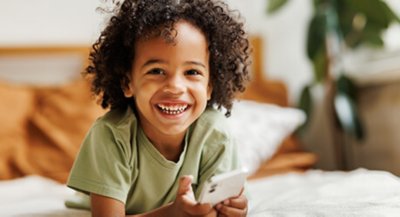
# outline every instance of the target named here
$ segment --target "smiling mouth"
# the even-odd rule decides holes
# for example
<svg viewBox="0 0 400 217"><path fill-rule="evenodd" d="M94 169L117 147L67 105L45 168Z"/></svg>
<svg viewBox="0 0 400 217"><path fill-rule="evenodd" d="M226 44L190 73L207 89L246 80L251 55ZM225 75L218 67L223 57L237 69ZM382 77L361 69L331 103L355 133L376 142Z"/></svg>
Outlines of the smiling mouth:
<svg viewBox="0 0 400 217"><path fill-rule="evenodd" d="M163 113L170 115L177 115L182 113L186 111L190 106L187 104L166 105L164 104L157 104L157 108Z"/></svg>

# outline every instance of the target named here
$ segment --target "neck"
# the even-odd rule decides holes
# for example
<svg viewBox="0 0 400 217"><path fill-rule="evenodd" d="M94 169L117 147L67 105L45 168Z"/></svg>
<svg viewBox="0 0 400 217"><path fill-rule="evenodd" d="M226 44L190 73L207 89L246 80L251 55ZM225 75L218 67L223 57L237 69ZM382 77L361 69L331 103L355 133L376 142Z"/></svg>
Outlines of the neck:
<svg viewBox="0 0 400 217"><path fill-rule="evenodd" d="M151 142L156 149L168 160L176 162L178 161L181 154L184 148L185 141L184 143L184 141L186 132L184 132L178 135L167 135L157 132L150 131L148 132L147 133L145 129L143 129L144 132L147 137Z"/></svg>

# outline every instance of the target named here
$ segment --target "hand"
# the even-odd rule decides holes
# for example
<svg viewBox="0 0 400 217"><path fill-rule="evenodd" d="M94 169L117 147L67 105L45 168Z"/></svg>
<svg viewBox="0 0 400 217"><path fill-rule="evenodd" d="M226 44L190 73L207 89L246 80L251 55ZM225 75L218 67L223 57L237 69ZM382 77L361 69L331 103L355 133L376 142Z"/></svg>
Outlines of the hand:
<svg viewBox="0 0 400 217"><path fill-rule="evenodd" d="M179 181L179 185L177 195L174 204L175 216L180 216L184 217L191 216L216 216L216 210L212 208L212 204L199 204L196 200L191 186L192 180L192 176L182 176Z"/></svg>
<svg viewBox="0 0 400 217"><path fill-rule="evenodd" d="M219 215L217 216L226 217L240 217L247 216L247 207L248 201L244 194L243 193L243 188L239 196L230 198L216 205L216 209L217 209Z"/></svg>

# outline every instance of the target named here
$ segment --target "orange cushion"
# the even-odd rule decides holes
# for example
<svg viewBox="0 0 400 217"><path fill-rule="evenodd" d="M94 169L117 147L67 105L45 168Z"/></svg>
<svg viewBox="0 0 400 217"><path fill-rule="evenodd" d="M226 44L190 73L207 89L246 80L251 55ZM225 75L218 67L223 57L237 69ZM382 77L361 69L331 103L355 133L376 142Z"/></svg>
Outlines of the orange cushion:
<svg viewBox="0 0 400 217"><path fill-rule="evenodd" d="M28 137L30 142L30 154L27 158L29 162L34 165L40 175L52 178L62 182L65 182L81 143L85 135L97 117L103 114L104 110L100 106L95 103L90 91L88 84L83 80L78 80L65 85L54 87L43 87L34 89L35 97L35 111L28 125L29 133Z"/></svg>
<svg viewBox="0 0 400 217"><path fill-rule="evenodd" d="M38 87L22 86L0 83L0 122L2 125L0 128L0 179L9 179L31 174L35 174L49 177L61 182L65 182L81 143L86 133L97 117L101 116L105 112L100 106L96 104L90 92L88 83L81 79L61 86L49 87Z"/></svg>
<svg viewBox="0 0 400 217"><path fill-rule="evenodd" d="M7 179L19 176L23 173L15 163L16 159L24 153L27 143L26 140L26 129L27 121L33 110L33 92L27 87L0 82L0 119L1 123L0 132L0 179Z"/></svg>

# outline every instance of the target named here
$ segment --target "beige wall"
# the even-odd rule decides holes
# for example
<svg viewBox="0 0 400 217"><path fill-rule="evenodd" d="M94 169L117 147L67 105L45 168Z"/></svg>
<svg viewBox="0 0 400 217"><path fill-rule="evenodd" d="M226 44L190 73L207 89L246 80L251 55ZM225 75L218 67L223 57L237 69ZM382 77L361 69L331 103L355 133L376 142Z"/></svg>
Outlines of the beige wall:
<svg viewBox="0 0 400 217"><path fill-rule="evenodd" d="M382 169L391 171L400 176L400 80L385 83L362 87L360 88L359 103L360 113L366 129L366 139L363 141L348 140L348 154L349 164L351 168L356 168L361 166L374 169Z"/></svg>

